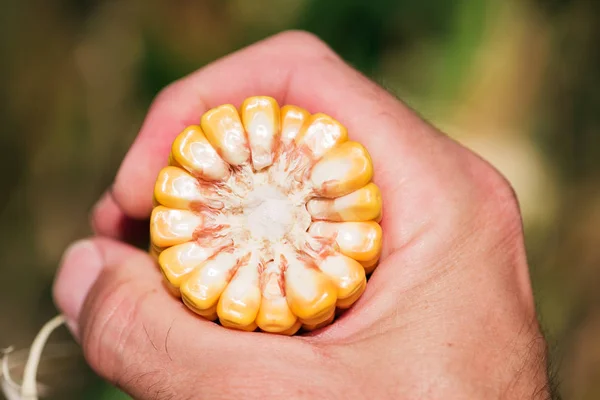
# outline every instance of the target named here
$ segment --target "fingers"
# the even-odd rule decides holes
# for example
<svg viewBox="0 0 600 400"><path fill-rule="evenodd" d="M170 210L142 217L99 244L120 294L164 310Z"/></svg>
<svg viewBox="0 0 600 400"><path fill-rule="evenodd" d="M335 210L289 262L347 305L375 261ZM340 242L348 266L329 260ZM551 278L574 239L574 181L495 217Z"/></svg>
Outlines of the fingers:
<svg viewBox="0 0 600 400"><path fill-rule="evenodd" d="M147 221L130 218L123 211L121 206L117 203L111 190L107 190L97 203L92 211L91 220L92 229L97 234L118 239L134 245L146 246L149 238L148 225Z"/></svg>
<svg viewBox="0 0 600 400"><path fill-rule="evenodd" d="M141 393L151 387L159 391L177 393L178 382L170 374L176 377L179 365L185 365L189 360L188 354L195 351L191 337L202 337L202 346L215 346L219 336L213 335L218 326L191 316L185 308L162 288L162 277L150 257L144 253L129 246L105 238L95 238L78 242L66 252L54 286L55 302L67 318L81 344L87 361L95 371L113 383L139 398L152 397L152 393ZM221 332L220 338L226 339L228 332ZM197 371L202 372L203 366L198 364ZM171 364L168 371L164 370L167 364ZM175 358L182 364L172 363Z"/></svg>
<svg viewBox="0 0 600 400"><path fill-rule="evenodd" d="M103 257L98 248L93 242L84 240L73 243L65 252L61 263L62 265L57 274L54 287L54 299L57 306L66 317L70 327L74 332L75 336L78 336L78 331L77 322L81 309L83 303L90 289L104 268L104 264Z"/></svg>
<svg viewBox="0 0 600 400"><path fill-rule="evenodd" d="M310 34L298 32L287 32L258 43L222 59L171 85L157 97L137 138L122 164L113 187L114 199L126 216L137 218L148 218L152 205L152 188L160 168L166 164L172 140L188 125L198 122L201 114L210 108L225 103L232 103L238 107L247 96L260 94L273 96L282 104L295 104L314 112L328 113L343 123L348 129L351 138L364 144L372 156L375 166L375 180L389 194L405 183L407 177L417 175L428 180L428 171L445 171L441 148L452 143L437 133L392 96L347 65L323 43ZM101 220L108 211L101 207L96 210L95 220ZM396 207L396 200L383 205Z"/></svg>
<svg viewBox="0 0 600 400"><path fill-rule="evenodd" d="M99 295L98 291L106 291L107 286L112 285L115 290L122 284L146 292L154 292L161 287L162 278L152 260L147 254L128 245L109 239L99 237L81 240L71 245L64 255L55 282L53 291L56 304L69 321L77 324L79 328L85 329L90 312L90 307L94 306L96 298L90 299L90 291ZM128 293L135 297L136 292L132 291Z"/></svg>
<svg viewBox="0 0 600 400"><path fill-rule="evenodd" d="M317 370L334 371L336 362L319 359L315 350L307 342L280 336L228 330L193 314L162 287L162 277L152 259L145 253L111 239L94 238L77 242L65 253L54 287L54 296L57 305L66 316L80 342L87 362L99 375L136 398L232 398L245 397L251 391L261 398L270 396L273 390L281 390L281 382L288 380L290 386L299 374L315 374L315 385L326 389L331 382L325 373L316 374ZM285 390L297 390L294 385Z"/></svg>

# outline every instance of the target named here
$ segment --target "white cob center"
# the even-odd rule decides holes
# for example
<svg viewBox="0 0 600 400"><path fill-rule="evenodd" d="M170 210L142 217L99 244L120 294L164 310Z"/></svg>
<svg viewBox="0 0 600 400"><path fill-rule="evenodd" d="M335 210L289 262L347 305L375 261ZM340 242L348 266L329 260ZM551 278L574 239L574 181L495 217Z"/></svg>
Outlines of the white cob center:
<svg viewBox="0 0 600 400"><path fill-rule="evenodd" d="M286 190L285 184L272 176L268 170L263 172L255 172L245 176L252 184L245 190L239 191L241 209L241 213L228 214L225 210L225 220L232 229L231 236L236 244L249 243L241 249L262 252L268 259L273 256L273 250L281 245L289 244L295 247L305 243L308 228L311 222L311 218L306 208L306 196L301 192Z"/></svg>
<svg viewBox="0 0 600 400"><path fill-rule="evenodd" d="M277 241L282 239L291 229L295 222L294 213L294 206L288 197L282 193L279 189L272 185L265 184L257 187L249 193L247 199L245 200L244 213L247 219L247 227L250 232L252 238L259 240Z"/></svg>

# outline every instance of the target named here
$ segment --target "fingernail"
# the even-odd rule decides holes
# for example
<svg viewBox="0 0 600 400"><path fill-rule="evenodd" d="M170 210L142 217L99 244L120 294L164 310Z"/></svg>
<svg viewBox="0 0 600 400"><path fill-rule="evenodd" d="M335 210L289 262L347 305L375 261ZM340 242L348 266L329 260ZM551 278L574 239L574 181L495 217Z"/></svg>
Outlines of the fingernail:
<svg viewBox="0 0 600 400"><path fill-rule="evenodd" d="M58 271L54 285L54 297L56 305L65 316L72 326L77 326L77 323L80 311L90 289L99 275L103 267L103 259L96 245L91 240L82 240L72 244L65 252L61 261L61 265Z"/></svg>
<svg viewBox="0 0 600 400"><path fill-rule="evenodd" d="M77 322L67 318L66 319L65 323L68 329L72 334L74 338L78 343L79 341L79 326Z"/></svg>

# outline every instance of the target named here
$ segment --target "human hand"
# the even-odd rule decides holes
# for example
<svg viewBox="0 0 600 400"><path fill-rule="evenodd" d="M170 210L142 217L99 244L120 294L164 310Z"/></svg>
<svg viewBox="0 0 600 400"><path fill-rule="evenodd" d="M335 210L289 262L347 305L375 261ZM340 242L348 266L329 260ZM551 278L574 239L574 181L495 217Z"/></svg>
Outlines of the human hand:
<svg viewBox="0 0 600 400"><path fill-rule="evenodd" d="M547 398L546 347L537 323L524 246L519 207L510 186L500 174L480 158L431 127L391 95L348 66L324 44L310 34L287 31L224 58L169 86L157 97L136 140L122 164L110 193L102 198L91 217L98 236L73 245L65 254L54 288L56 303L70 321L69 325L82 346L87 362L103 377L138 399L321 398L343 399L430 398ZM381 188L384 207L383 221L384 243L381 260L360 300L334 324L305 336L291 337L229 330L197 317L163 289L161 275L153 260L145 253L125 243L126 228L133 219L148 219L152 207L151 196L158 171L165 165L173 138L189 125L197 123L202 112L224 103L238 104L251 95L269 95L283 104L295 104L313 112L326 112L348 128L349 136L365 145L373 158L376 184Z"/></svg>

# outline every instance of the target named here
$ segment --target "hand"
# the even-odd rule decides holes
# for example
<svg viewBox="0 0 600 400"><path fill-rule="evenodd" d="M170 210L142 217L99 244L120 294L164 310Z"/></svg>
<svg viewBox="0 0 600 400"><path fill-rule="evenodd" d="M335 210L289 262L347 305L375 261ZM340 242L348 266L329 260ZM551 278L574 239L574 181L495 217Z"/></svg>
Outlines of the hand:
<svg viewBox="0 0 600 400"><path fill-rule="evenodd" d="M548 398L545 342L538 328L523 241L522 226L517 202L508 182L488 164L430 126L391 95L348 66L324 44L310 34L287 31L220 60L169 86L156 98L139 135L122 164L110 193L99 202L91 218L99 236L77 243L67 251L55 284L55 299L82 346L88 363L102 376L138 399L234 399L330 398L334 399L495 398ZM164 290L160 273L148 255L123 242L126 223L150 216L154 180L167 159L172 139L188 125L195 124L206 109L225 103L239 104L246 96L271 95L282 104L294 104L333 116L347 127L351 138L364 144L373 157L376 181L384 198L384 247L380 264L374 273L362 298L336 323L312 335L292 337L232 331L196 317Z"/></svg>

